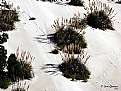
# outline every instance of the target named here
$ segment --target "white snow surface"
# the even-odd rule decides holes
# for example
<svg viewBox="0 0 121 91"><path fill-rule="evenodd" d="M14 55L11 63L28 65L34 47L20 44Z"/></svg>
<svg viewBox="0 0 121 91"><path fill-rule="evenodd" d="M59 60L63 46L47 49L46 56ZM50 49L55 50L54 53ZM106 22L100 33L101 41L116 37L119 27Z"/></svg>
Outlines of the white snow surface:
<svg viewBox="0 0 121 91"><path fill-rule="evenodd" d="M81 81L71 81L60 74L55 75L57 74L50 75L49 73L45 73L44 71L40 69L40 66L42 66L49 63L55 64L59 64L62 62L61 57L58 53L58 55L54 55L49 53L54 47L53 43L49 43L49 41L47 38L47 34L52 34L50 33L56 32L51 28L51 24L52 26L54 20L61 17L68 18L73 17L74 13L80 12L82 17L85 10L81 7L68 6L68 5L65 6L51 3L33 0L9 0L9 2L13 4L15 7L19 6L20 8L19 13L20 17L20 22L17 22L15 31L8 32L9 36L8 42L4 44L6 49L8 50L8 57L11 53L15 53L18 47L24 50L26 50L30 52L35 58L35 59L32 63L33 68L35 76L34 78L30 80L31 81L26 80L27 84L30 86L29 91L82 91L121 91L121 26L120 28L121 22L121 18L120 13L121 9L121 5L112 3L109 3L110 7L111 5L115 11L116 15L114 23L115 31L111 31L111 30L104 31L97 29L93 29L90 27L88 27L84 30L86 31L85 38L89 47L85 50L91 56L89 60L86 65L89 69L91 72L91 78L85 83ZM37 20L30 21L29 18L34 16ZM103 88L105 85L110 86L118 86L118 88L108 87ZM0 89L0 91L11 91L11 86L6 90L4 90ZM37 40L36 37L40 37Z"/></svg>

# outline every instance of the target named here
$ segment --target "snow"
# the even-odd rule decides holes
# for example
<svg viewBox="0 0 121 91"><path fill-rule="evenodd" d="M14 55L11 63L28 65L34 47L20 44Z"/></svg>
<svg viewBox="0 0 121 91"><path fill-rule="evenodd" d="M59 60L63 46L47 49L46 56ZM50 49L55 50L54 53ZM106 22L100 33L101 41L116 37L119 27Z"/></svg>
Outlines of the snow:
<svg viewBox="0 0 121 91"><path fill-rule="evenodd" d="M120 29L121 22L121 18L120 13L121 5L112 3L109 3L109 5L112 6L117 14L115 18L114 25L116 31L107 30L105 32L98 29L93 29L90 27L88 27L84 30L86 31L85 38L88 44L87 53L92 56L91 57L87 63L87 66L91 72L91 77L87 83L86 83L79 81L71 81L60 74L56 75L50 75L49 73L45 73L44 71L40 69L40 66L42 66L49 63L54 64L58 64L62 62L60 54L56 55L50 54L49 52L53 49L54 45L49 43L49 41L47 38L47 34L53 33L55 31L51 29L51 25L52 25L54 20L61 17L68 18L73 17L74 13L78 13L79 11L82 15L85 11L82 7L77 7L65 5L66 6L51 3L33 0L7 0L14 4L15 7L19 6L20 8L19 12L20 16L20 22L16 23L16 30L11 32L8 32L9 36L9 38L8 42L4 44L8 51L8 57L10 53L15 53L18 47L24 50L26 50L30 52L35 58L35 59L32 63L33 68L35 75L35 76L32 80L28 81L26 81L28 85L30 85L29 91L82 91L121 91L121 78L120 80L121 74L121 27ZM112 88L106 87L108 88L104 88L104 84L105 85L111 86L110 85L118 86L118 89ZM30 17L34 17L37 19L33 21L28 20ZM7 90L8 91L12 90L11 89L11 85ZM105 0L103 1L108 3L108 2ZM35 38L39 36L39 39ZM0 91L5 91L1 89L0 89ZM45 40L42 39L44 38Z"/></svg>

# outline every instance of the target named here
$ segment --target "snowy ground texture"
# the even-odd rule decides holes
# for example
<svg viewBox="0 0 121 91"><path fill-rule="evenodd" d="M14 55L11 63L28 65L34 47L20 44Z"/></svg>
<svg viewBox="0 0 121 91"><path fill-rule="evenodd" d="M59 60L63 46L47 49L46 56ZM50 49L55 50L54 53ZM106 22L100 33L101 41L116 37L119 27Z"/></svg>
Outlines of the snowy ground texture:
<svg viewBox="0 0 121 91"><path fill-rule="evenodd" d="M87 66L91 72L91 78L86 83L79 81L71 81L60 74L56 75L57 74L51 75L46 73L42 70L39 67L49 63L56 64L58 64L62 62L60 55L55 55L48 53L53 49L54 45L48 42L50 41L47 38L47 34L49 34L55 32L51 27L52 24L55 19L63 17L68 18L73 17L74 13L80 12L80 14L82 14L86 11L81 7L77 7L65 5L60 5L47 2L38 1L34 0L9 0L15 7L19 6L20 7L19 12L20 10L19 16L20 14L20 22L16 23L16 27L15 31L9 32L8 33L10 38L9 38L8 42L4 44L8 51L8 55L11 53L15 53L16 49L19 47L22 49L29 51L35 58L35 59L32 63L33 68L35 75L35 76L32 80L28 81L26 81L28 85L30 85L29 91L82 91L121 91L121 26L120 28L121 22L121 4L115 4L114 2L110 2L102 1L108 3L114 9L117 14L115 18L114 19L114 26L116 30L116 31L107 30L105 32L97 29L93 29L90 27L88 27L84 30L86 31L85 38L88 44L87 53L91 55L90 59L89 60L86 65L88 65ZM37 19L33 21L28 20L30 17L34 17ZM11 86L6 90L4 90L0 89L0 91L11 91ZM112 87L113 86L117 86L116 88ZM110 86L111 87L104 87L106 86ZM35 38L38 37L40 38Z"/></svg>

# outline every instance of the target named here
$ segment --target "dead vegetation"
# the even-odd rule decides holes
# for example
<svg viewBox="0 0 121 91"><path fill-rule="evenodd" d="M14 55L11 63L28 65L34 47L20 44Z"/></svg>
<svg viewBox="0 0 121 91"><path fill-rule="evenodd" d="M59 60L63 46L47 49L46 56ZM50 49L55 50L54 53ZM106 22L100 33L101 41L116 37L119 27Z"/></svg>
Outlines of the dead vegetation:
<svg viewBox="0 0 121 91"><path fill-rule="evenodd" d="M114 12L113 8L112 8L108 5L105 3L100 2L102 1L93 1L95 0L91 1L93 2L89 1L89 6L84 8L86 10L86 14L84 14L85 16L86 23L93 28L97 28L101 29L105 31L107 29L114 30L113 25L113 20L112 22L113 16L114 18L116 14L114 14Z"/></svg>
<svg viewBox="0 0 121 91"><path fill-rule="evenodd" d="M88 47L87 46L87 44L85 40L83 35L85 34L85 33L82 28L83 28L83 25L80 24L80 20L79 15L77 16L75 15L74 17L68 20L69 19L64 19L63 17L60 23L59 19L55 20L53 26L52 24L52 28L56 31L53 36L53 41L56 45L58 47L62 50L64 49L68 49L66 48L67 46L69 50L70 47L70 49L69 53L71 53L71 48L74 49L74 53L78 54L80 52L77 52L77 51L79 47L84 48Z"/></svg>
<svg viewBox="0 0 121 91"><path fill-rule="evenodd" d="M15 10L17 9L12 7L14 6L8 3L4 0L1 2L0 9L0 31L10 31L14 29L15 29L15 27L14 23L20 20L17 18L19 17L18 14L17 10Z"/></svg>
<svg viewBox="0 0 121 91"><path fill-rule="evenodd" d="M81 51L79 52L81 53L76 56L75 57L74 52L71 54L67 53L69 54L64 54L64 56L62 56L63 63L59 64L59 66L58 66L60 71L63 73L61 74L67 78L71 78L72 81L77 80L81 80L86 82L88 78L89 80L90 76L90 73L88 69L85 65L88 60L88 59L91 57L83 52L85 51L80 49Z"/></svg>

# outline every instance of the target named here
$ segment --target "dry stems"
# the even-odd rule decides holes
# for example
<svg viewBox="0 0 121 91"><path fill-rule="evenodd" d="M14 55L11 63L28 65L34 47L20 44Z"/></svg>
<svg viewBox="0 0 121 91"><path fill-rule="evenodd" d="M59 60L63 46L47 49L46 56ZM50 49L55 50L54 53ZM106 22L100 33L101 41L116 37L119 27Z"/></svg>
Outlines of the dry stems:
<svg viewBox="0 0 121 91"><path fill-rule="evenodd" d="M29 84L27 87L26 80L23 84L23 82L20 82L19 78L18 81L14 84L12 86L12 90L10 91L28 91L29 87Z"/></svg>
<svg viewBox="0 0 121 91"><path fill-rule="evenodd" d="M36 58L32 56L29 51L26 51L22 50L18 47L16 51L16 56L19 61L23 61L28 64L32 64L30 63Z"/></svg>
<svg viewBox="0 0 121 91"><path fill-rule="evenodd" d="M114 13L113 7L112 9L108 4L104 3L100 2L102 1L97 0L93 0L92 2L89 0L89 6L88 7L84 7L85 11L86 9L86 15L85 13L86 16L93 12L99 11L102 10L109 16L110 16L110 20L111 19L117 14L114 15L113 13Z"/></svg>
<svg viewBox="0 0 121 91"><path fill-rule="evenodd" d="M80 50L80 53L76 55L76 58L75 56L73 48L71 49L72 53L70 55L69 51L66 55L65 53L64 56L61 55L63 61L67 61L66 62L71 60L71 61L75 59L78 59L76 60L82 64L86 64L86 63L90 57L90 55L89 55L86 53L85 53L83 49L80 48L82 47L78 47L78 50ZM65 48L68 50L70 50L70 46ZM67 50L62 50L65 51Z"/></svg>

